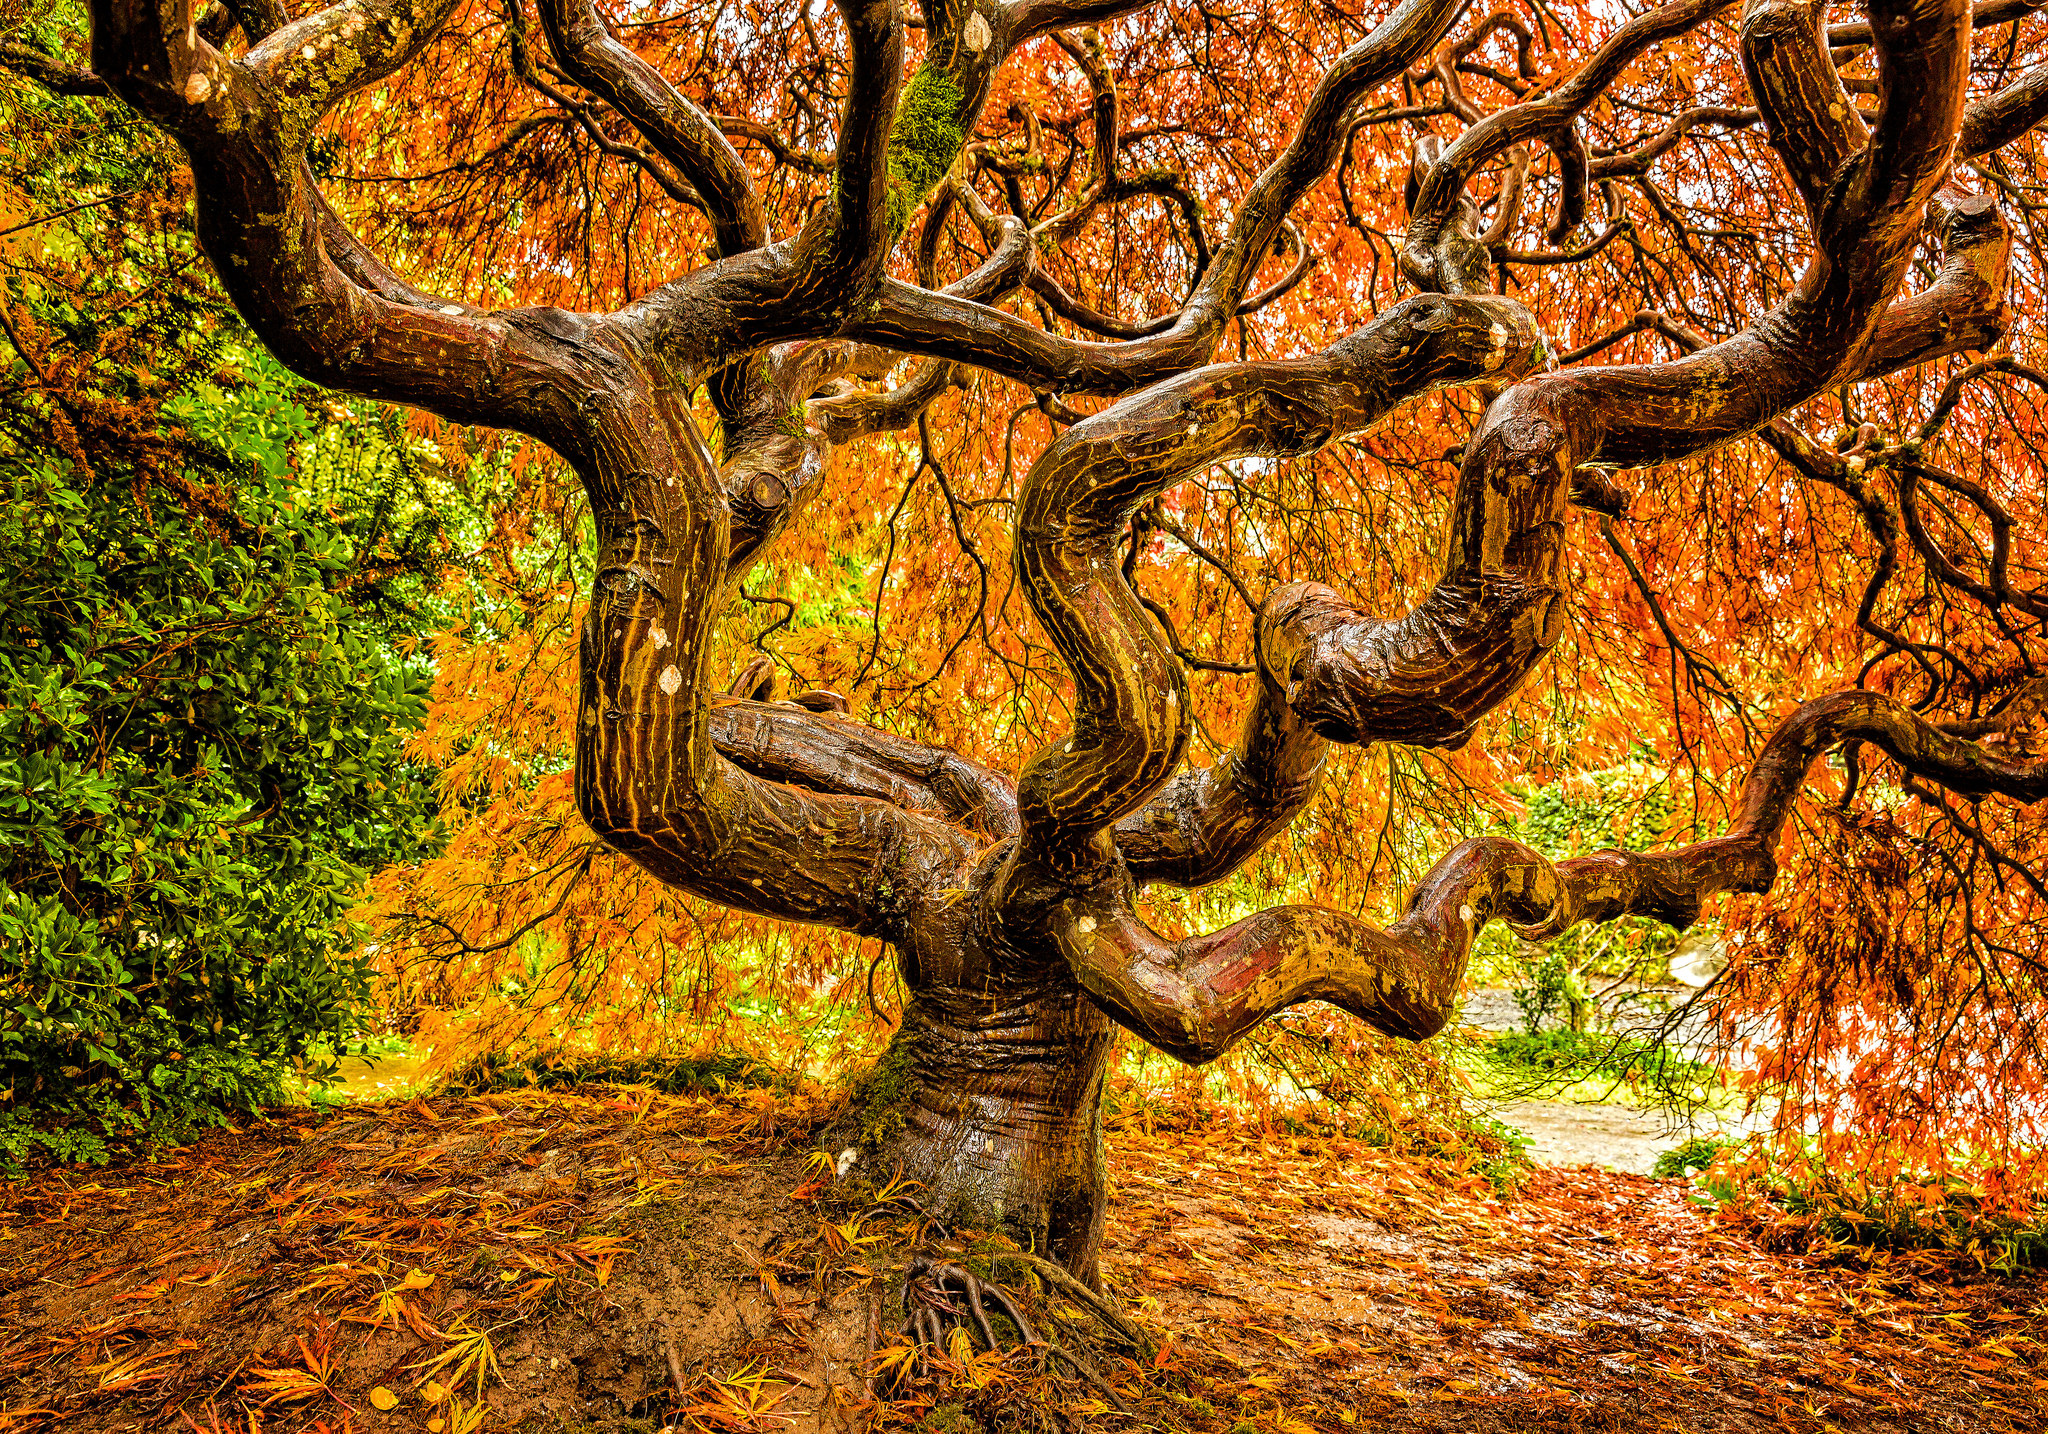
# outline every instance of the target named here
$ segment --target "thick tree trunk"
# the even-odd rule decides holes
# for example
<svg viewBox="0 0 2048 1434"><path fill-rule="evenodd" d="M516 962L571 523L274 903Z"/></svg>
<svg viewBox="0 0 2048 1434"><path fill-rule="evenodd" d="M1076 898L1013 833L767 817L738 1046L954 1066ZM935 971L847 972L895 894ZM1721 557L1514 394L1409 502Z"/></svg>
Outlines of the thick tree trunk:
<svg viewBox="0 0 2048 1434"><path fill-rule="evenodd" d="M1061 962L1024 981L998 980L973 988L928 986L914 991L888 1052L856 1088L848 1112L821 1137L844 1178L882 1185L899 1173L922 1184L916 1197L930 1214L950 1224L1004 1234L1057 1261L1092 1285L1096 1282L1107 1190L1101 1115L1104 1073L1114 1034L1113 1024L1067 976Z"/></svg>

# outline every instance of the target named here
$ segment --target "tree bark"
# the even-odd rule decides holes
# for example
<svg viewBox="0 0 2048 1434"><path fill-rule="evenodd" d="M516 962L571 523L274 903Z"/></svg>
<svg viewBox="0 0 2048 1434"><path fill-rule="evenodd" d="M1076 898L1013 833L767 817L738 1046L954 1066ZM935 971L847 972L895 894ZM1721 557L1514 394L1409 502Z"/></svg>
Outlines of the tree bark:
<svg viewBox="0 0 2048 1434"><path fill-rule="evenodd" d="M879 1187L898 1176L919 1182L914 1197L927 1213L950 1226L1001 1233L1062 1264L1092 1286L1097 1285L1107 1183L1101 1109L1105 1072L1117 1027L1073 981L1057 951L1047 951L1024 971L1011 966L982 985L920 984L907 1000L900 1025L881 1061L854 1087L848 1111L819 1137L842 1177Z"/></svg>

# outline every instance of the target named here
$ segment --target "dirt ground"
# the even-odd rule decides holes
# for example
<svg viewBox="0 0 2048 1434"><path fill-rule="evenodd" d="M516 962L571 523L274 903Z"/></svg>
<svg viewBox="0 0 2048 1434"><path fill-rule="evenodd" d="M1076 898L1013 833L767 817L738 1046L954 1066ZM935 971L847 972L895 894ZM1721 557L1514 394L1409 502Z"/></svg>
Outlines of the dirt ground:
<svg viewBox="0 0 2048 1434"><path fill-rule="evenodd" d="M1090 1376L1036 1348L936 1353L916 1387L892 1388L904 1261L939 1238L901 1200L849 1199L825 1186L801 1137L819 1113L757 1090L713 1098L602 1088L420 1100L289 1119L104 1172L57 1172L6 1190L0 1226L0 1431L30 1430L377 1431L575 1430L1178 1429L1214 1434L1357 1430L2036 1431L2048 1426L2048 1298L2037 1279L1960 1279L1912 1260L1832 1265L1802 1253L1781 1227L1758 1236L1695 1209L1681 1185L1592 1170L1540 1170L1505 1203L1477 1174L1419 1164L1353 1143L1284 1141L1234 1124L1117 1130L1106 1283L1148 1340L1133 1352L1081 1307L1010 1278L1043 1337L1065 1346ZM984 1269L995 1246L963 1232L939 1255Z"/></svg>

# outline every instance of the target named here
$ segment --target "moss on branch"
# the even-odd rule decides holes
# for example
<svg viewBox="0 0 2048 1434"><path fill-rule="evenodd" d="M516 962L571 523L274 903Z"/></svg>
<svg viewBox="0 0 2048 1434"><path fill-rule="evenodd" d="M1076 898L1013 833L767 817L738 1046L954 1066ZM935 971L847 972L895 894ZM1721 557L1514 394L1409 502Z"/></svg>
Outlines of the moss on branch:
<svg viewBox="0 0 2048 1434"><path fill-rule="evenodd" d="M958 84L944 71L926 67L915 72L903 88L891 134L888 159L887 215L891 240L902 236L919 206L949 172L966 136L959 117L965 98Z"/></svg>

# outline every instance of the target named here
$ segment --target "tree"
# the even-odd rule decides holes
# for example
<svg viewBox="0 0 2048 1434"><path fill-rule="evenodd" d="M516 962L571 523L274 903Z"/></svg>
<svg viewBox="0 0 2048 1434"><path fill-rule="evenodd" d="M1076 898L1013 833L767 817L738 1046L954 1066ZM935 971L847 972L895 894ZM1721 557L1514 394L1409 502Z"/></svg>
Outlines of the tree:
<svg viewBox="0 0 2048 1434"><path fill-rule="evenodd" d="M175 135L192 161L200 238L238 309L279 359L312 381L540 439L580 475L597 528L597 577L583 632L575 787L592 832L660 880L716 904L886 941L911 995L891 1047L828 1142L848 1170L918 1178L934 1211L997 1224L1092 1276L1105 1195L1098 1109L1105 1058L1119 1026L1186 1062L1208 1061L1285 1008L1323 999L1382 1031L1421 1040L1443 1025L1474 935L1497 917L1534 936L1636 913L1685 926L1715 894L1770 889L1780 834L1819 756L1843 743L1880 752L1908 789L2033 803L2048 795L2048 764L2024 754L2042 598L2021 585L2037 554L1996 494L1922 463L1923 445L1979 379L2036 376L2010 357L1970 365L1904 442L1872 423L1831 451L1780 416L1880 377L1993 346L2005 324L2010 234L1989 189L2026 192L1997 158L2048 111L2048 71L2004 82L2029 4L1872 0L1869 22L1825 26L1819 4L1765 0L1726 35L1722 0L1677 0L1620 24L1574 9L1573 29L1601 37L1541 76L1535 51L1568 43L1551 6L1487 15L1455 34L1461 0L1406 0L1331 59L1348 12L1314 9L1312 85L1266 73L1258 83L1309 90L1254 178L1221 167L1122 169L1124 144L1173 130L1226 14L1160 42L1143 123L1133 125L1095 24L1142 13L1134 0L1036 0L927 6L920 61L905 79L906 17L888 0L845 0L834 37L799 7L818 71L743 44L722 72L732 22L760 42L773 12L699 23L695 78L672 82L585 0L539 0L540 45L517 5L504 11L506 68L552 106L449 170L468 186L547 126L623 163L641 181L701 214L716 261L649 285L625 225L627 303L593 312L446 299L402 279L347 226L315 182L352 126L319 127L352 94L387 95L458 10L452 0L348 0L295 21L253 2L194 15L93 0L93 82ZM1550 860L1501 835L1472 838L1434 865L1385 929L1329 907L1282 904L1178 941L1160 935L1138 905L1147 884L1197 887L1224 879L1303 814L1333 744L1456 749L1538 669L1572 622L1574 509L1618 518L1631 501L1614 472L1674 466L1754 434L1861 506L1880 549L1858 620L1867 625L1895 566L1900 516L1944 596L1966 594L1992 624L1974 656L1884 630L1874 662L1788 713L1756 753L1726 829L1673 849ZM1028 386L1057 430L1028 468L1007 526L1015 579L1071 693L1071 720L1012 776L953 751L848 720L834 692L768 702L754 672L723 693L713 659L727 605L801 511L825 512L833 446L915 424L932 465L931 412L965 369ZM1189 765L1192 651L1132 583L1149 534L1176 530L1161 495L1195 473L1306 456L1454 387L1487 400L1463 443L1434 585L1398 620L1373 617L1323 581L1280 582L1258 600L1242 735L1210 766ZM1508 294L1525 273L1625 249L1648 265L1624 188L1695 240L1647 171L1698 131L1760 125L1812 231L1803 271L1750 274L1769 307L1750 323L1724 265L1700 261L1669 288L1738 319L1719 341L1658 312L1558 359L1536 314ZM1213 364L1220 344L1301 285L1316 256L1294 216L1328 178L1361 240L1382 230L1353 209L1349 173L1361 134L1406 199L1396 263L1412 295L1386 306L1355 258L1321 293L1355 331L1282 357ZM1101 310L1059 267L1094 223L1186 249L1188 290L1162 318L1131 323ZM1015 90L1007 139L982 138L1006 60L1049 36L1091 88L1055 173L1036 95ZM764 68L804 116L787 131L710 112L687 95L759 91ZM1997 542L1983 562L1927 528L1930 485L1983 515ZM1738 53L1752 103L1678 108L1715 44ZM380 102L351 122L400 178L417 172L397 125L417 111ZM541 212L576 228L587 256L604 195L498 208L515 232ZM1702 710L1722 674L1677 636L1653 588L1639 588ZM2000 920L2032 922L2039 878L1961 811L1951 813L2020 873ZM1575 361L1654 333L1682 356L1613 366ZM1662 103L1641 107L1622 77L1662 46ZM1679 205L1712 209L1744 176L1705 167ZM439 91L484 51L436 49ZM1606 220L1575 248L1597 191ZM947 252L980 260L942 284ZM962 508L936 468L964 552ZM1659 122L1623 143L1628 114ZM560 261L527 285L562 287Z"/></svg>

